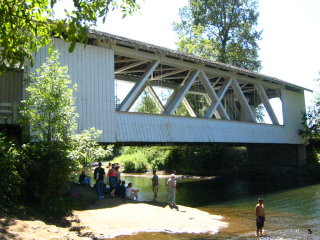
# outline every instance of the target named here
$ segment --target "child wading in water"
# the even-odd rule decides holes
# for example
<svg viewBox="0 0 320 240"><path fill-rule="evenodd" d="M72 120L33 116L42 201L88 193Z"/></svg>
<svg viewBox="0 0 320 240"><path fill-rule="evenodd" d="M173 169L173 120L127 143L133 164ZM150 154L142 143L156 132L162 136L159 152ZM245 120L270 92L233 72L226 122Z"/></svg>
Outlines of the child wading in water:
<svg viewBox="0 0 320 240"><path fill-rule="evenodd" d="M152 180L152 189L154 194L154 198L153 201L157 201L158 199L158 188L159 186L158 181L158 177L156 173L156 170L153 170L153 176L151 180Z"/></svg>
<svg viewBox="0 0 320 240"><path fill-rule="evenodd" d="M256 232L257 236L262 236L262 229L264 226L265 216L263 200L264 199L260 198L258 200L258 204L256 206L256 222L257 230Z"/></svg>
<svg viewBox="0 0 320 240"><path fill-rule="evenodd" d="M172 204L175 205L176 205L176 182L175 175L173 174L171 174L171 176L167 182L167 194L166 201L167 205L169 203L169 199L172 198Z"/></svg>

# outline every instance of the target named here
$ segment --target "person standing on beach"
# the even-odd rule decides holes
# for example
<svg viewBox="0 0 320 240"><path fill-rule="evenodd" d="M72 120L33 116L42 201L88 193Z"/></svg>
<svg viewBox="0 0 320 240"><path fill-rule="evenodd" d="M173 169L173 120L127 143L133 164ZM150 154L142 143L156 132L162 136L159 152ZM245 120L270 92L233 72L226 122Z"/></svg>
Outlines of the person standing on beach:
<svg viewBox="0 0 320 240"><path fill-rule="evenodd" d="M157 201L158 199L157 200L158 196L158 190L159 186L158 181L158 176L156 174L156 170L153 170L153 176L151 180L152 180L152 189L154 194L154 198L153 201Z"/></svg>
<svg viewBox="0 0 320 240"><path fill-rule="evenodd" d="M175 205L176 205L176 181L175 174L171 174L171 176L168 180L166 184L167 188L167 194L166 201L167 205L169 201L171 197L172 199L172 204Z"/></svg>
<svg viewBox="0 0 320 240"><path fill-rule="evenodd" d="M265 209L263 198L259 198L258 200L258 204L256 206L256 224L257 230L256 232L257 236L262 236L262 229L264 226L265 216L264 207Z"/></svg>
<svg viewBox="0 0 320 240"><path fill-rule="evenodd" d="M117 186L117 175L115 167L115 164L112 164L110 170L109 168L108 174L107 174L109 178L110 192L111 197L115 197L115 193Z"/></svg>
<svg viewBox="0 0 320 240"><path fill-rule="evenodd" d="M98 165L98 166L94 171L94 178L96 181L96 188L99 201L100 200L104 198L103 194L104 184L104 180L105 172L103 168L100 166L102 165L100 161Z"/></svg>

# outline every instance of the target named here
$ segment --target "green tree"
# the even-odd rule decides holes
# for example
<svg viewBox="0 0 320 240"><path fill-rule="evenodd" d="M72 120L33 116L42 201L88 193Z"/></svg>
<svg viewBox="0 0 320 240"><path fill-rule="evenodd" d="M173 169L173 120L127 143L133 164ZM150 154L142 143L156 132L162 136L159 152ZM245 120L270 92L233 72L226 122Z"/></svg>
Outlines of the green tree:
<svg viewBox="0 0 320 240"><path fill-rule="evenodd" d="M4 70L8 67L13 67L22 66L27 58L33 65L33 60L32 55L40 48L49 44L52 40L52 36L65 38L66 42L72 42L68 51L72 51L77 41L86 42L88 30L96 25L98 18L103 18L103 23L108 12L116 8L120 8L124 16L131 14L139 8L135 0L73 0L73 8L65 10L65 17L61 19L55 19L54 10L55 6L62 8L63 1L51 0L0 0L0 72Z"/></svg>
<svg viewBox="0 0 320 240"><path fill-rule="evenodd" d="M158 113L159 111L155 103L148 93L145 91L144 91L141 96L141 100L140 102L137 106L135 110L138 112L149 113Z"/></svg>
<svg viewBox="0 0 320 240"><path fill-rule="evenodd" d="M20 192L19 185L21 184L22 180L18 170L19 162L17 147L13 142L8 140L4 133L0 132L0 170L2 179L0 182L0 211L6 211L13 208L16 203L17 203Z"/></svg>
<svg viewBox="0 0 320 240"><path fill-rule="evenodd" d="M64 198L68 183L71 179L74 172L80 165L84 165L96 159L105 157L109 151L99 146L97 142L101 134L100 130L93 129L85 130L79 134L74 134L77 124L77 115L75 111L75 100L73 94L75 89L72 84L67 67L61 66L58 60L59 54L56 50L30 77L26 79L26 86L27 98L23 103L20 113L21 117L21 123L26 126L30 127L31 136L35 141L24 144L20 150L19 157L21 165L21 175L24 180L21 187L26 203L38 206L47 213L59 215L65 214L70 210Z"/></svg>
<svg viewBox="0 0 320 240"><path fill-rule="evenodd" d="M74 132L77 127L77 122L76 122L78 115L75 111L75 102L73 94L76 86L71 87L71 80L66 66L60 66L59 59L59 54L56 50L47 60L44 64L26 79L26 85L27 99L22 102L22 106L20 111L22 124L30 126L31 136L38 141L68 141L70 137Z"/></svg>
<svg viewBox="0 0 320 240"><path fill-rule="evenodd" d="M312 106L309 107L307 112L303 114L303 129L300 130L300 134L306 139L307 143L316 143L317 147L318 148L319 148L320 138L320 94L319 90L315 90L315 97L312 103ZM319 83L320 79L317 80Z"/></svg>
<svg viewBox="0 0 320 240"><path fill-rule="evenodd" d="M258 46L257 41L261 39L261 32L256 29L259 14L257 11L257 0L189 0L188 5L179 10L181 22L174 24L174 29L177 33L179 38L178 44L179 50L217 61L252 70L259 70L261 66L258 56Z"/></svg>
<svg viewBox="0 0 320 240"><path fill-rule="evenodd" d="M112 146L108 146L106 149L98 144L99 139L103 131L93 128L89 128L91 129L85 130L79 134L74 134L71 138L72 145L71 150L69 154L69 157L74 160L83 168L88 166L91 162L102 160L102 159L112 155Z"/></svg>

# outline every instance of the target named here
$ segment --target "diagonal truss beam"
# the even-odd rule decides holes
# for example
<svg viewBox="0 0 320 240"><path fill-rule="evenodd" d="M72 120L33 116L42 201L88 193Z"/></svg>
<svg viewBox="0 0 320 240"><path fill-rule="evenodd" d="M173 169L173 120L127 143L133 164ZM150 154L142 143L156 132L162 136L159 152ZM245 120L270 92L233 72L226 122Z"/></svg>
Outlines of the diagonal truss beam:
<svg viewBox="0 0 320 240"><path fill-rule="evenodd" d="M209 94L205 94L203 95L205 99L209 106L211 106L212 102L212 101L208 95ZM222 118L217 111L214 111L214 115L216 119L222 119Z"/></svg>
<svg viewBox="0 0 320 240"><path fill-rule="evenodd" d="M246 115L247 115L249 121L256 122L256 120L255 116L250 107L236 79L232 79L232 86L237 97L238 98L243 110L244 110Z"/></svg>
<svg viewBox="0 0 320 240"><path fill-rule="evenodd" d="M255 87L260 97L260 98L266 109L273 124L275 124L279 125L279 122L274 112L269 100L265 91L261 83L257 83L256 85L255 83Z"/></svg>
<svg viewBox="0 0 320 240"><path fill-rule="evenodd" d="M180 86L175 93L176 93L173 98L168 105L164 112L169 115L172 115L178 107L184 97L187 93L194 82L197 78L200 72L200 70L196 70L198 71L193 71L192 73L185 82L184 85Z"/></svg>
<svg viewBox="0 0 320 240"><path fill-rule="evenodd" d="M191 117L197 117L188 101L185 97L182 99L182 102L186 108Z"/></svg>
<svg viewBox="0 0 320 240"><path fill-rule="evenodd" d="M135 67L145 63L149 61L138 61L140 62L135 62L131 64L124 66L120 68L115 71L115 74L118 74L127 70Z"/></svg>
<svg viewBox="0 0 320 240"><path fill-rule="evenodd" d="M152 87L151 86L147 86L146 89L150 94L152 98L156 104L158 108L161 111L159 112L163 112L164 111L164 107L161 101L158 97L156 93Z"/></svg>
<svg viewBox="0 0 320 240"><path fill-rule="evenodd" d="M230 86L231 80L225 82L216 95L216 93L209 80L206 74L202 70L200 79L211 101L211 104L207 110L205 116L207 118L212 118L212 117L217 109L218 112L220 117L224 119L230 119L226 111L221 102L221 101L225 94L229 86Z"/></svg>
<svg viewBox="0 0 320 240"><path fill-rule="evenodd" d="M183 72L187 71L185 70L175 70L173 71L159 75L152 78L152 80L156 80L166 77L177 74Z"/></svg>
<svg viewBox="0 0 320 240"><path fill-rule="evenodd" d="M157 67L159 65L160 61L158 60L159 61L154 61L149 64L146 71L139 80L134 86L129 93L122 102L119 106L117 110L122 111L128 111L140 95L144 89L148 80L152 73Z"/></svg>

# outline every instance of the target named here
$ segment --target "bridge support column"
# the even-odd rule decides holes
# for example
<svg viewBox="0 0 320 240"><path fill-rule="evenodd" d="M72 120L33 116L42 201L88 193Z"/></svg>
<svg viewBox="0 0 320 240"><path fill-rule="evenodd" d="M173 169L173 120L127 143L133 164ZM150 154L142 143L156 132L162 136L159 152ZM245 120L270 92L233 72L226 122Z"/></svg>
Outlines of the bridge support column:
<svg viewBox="0 0 320 240"><path fill-rule="evenodd" d="M250 163L255 164L264 164L278 166L301 166L306 164L306 149L305 145L299 144L301 145L289 144L251 144L247 146L248 155L248 159Z"/></svg>

